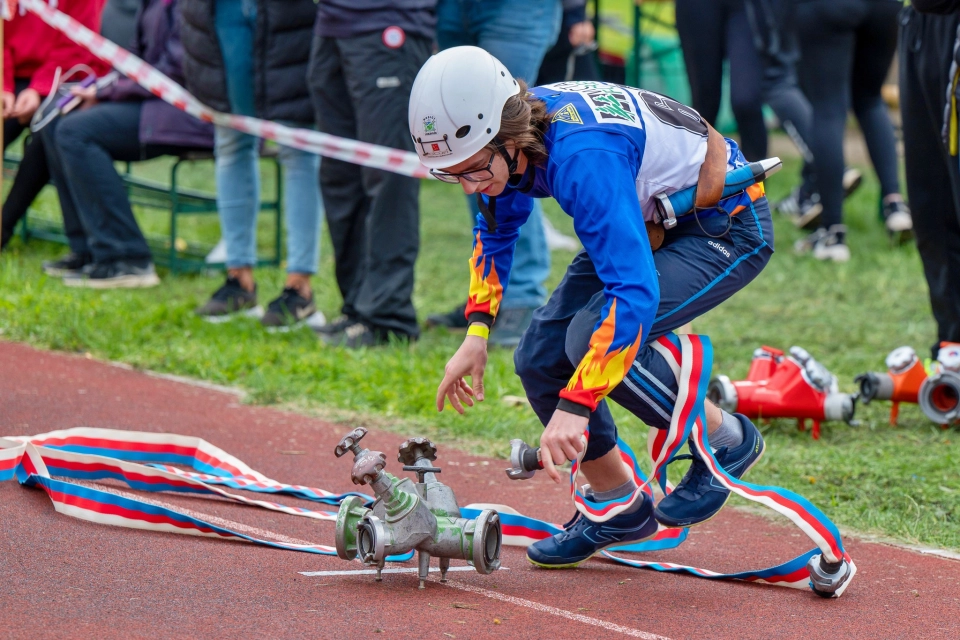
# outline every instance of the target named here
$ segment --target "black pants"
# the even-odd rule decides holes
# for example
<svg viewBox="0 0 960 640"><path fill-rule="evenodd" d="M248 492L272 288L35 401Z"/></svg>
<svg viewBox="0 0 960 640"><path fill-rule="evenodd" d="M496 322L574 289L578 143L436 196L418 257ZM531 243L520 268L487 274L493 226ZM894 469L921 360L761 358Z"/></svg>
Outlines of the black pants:
<svg viewBox="0 0 960 640"><path fill-rule="evenodd" d="M800 66L801 84L813 107L813 124L810 145L816 163L818 184L823 208L822 225L828 227L842 222L843 187L842 178L844 169L843 138L848 109L852 106L864 135L871 159L879 179L883 196L899 193L898 163L894 133L880 90L890 68L897 42L897 15L901 7L900 0L811 0L797 3L796 20L800 34L802 57Z"/></svg>
<svg viewBox="0 0 960 640"><path fill-rule="evenodd" d="M0 227L0 249L8 242L16 225L23 217L39 193L50 180L50 176L41 137L33 134L24 144L23 155L15 178L2 208L2 227ZM28 126L21 124L16 118L4 119L3 142L4 151L19 137ZM18 94L29 85L29 79L15 79L15 93Z"/></svg>
<svg viewBox="0 0 960 640"><path fill-rule="evenodd" d="M763 101L773 109L783 128L792 139L804 158L802 194L808 196L816 191L813 156L809 148L813 114L812 106L800 88L797 67L800 57L800 52L795 17L795 0L746 0L745 5L762 66L761 91Z"/></svg>
<svg viewBox="0 0 960 640"><path fill-rule="evenodd" d="M343 313L378 330L411 337L420 335L413 304L414 268L419 248L419 180L325 157L320 167L320 185L335 256L337 282L344 300ZM380 31L351 38L314 37L308 79L320 132L410 151L414 151L407 124L408 103L413 80L432 50L430 40L408 34L404 44L397 49L385 46Z"/></svg>
<svg viewBox="0 0 960 640"><path fill-rule="evenodd" d="M721 103L724 58L729 60L731 105L737 124L740 137L740 147L747 160L754 161L765 158L767 153L767 133L763 119L760 80L762 73L760 59L754 44L743 0L676 0L676 23L691 89L693 107L710 123L716 123Z"/></svg>
<svg viewBox="0 0 960 640"><path fill-rule="evenodd" d="M929 289L932 311L938 326L938 341L960 342L960 181L959 158L950 156L941 136L953 48L960 19L956 14L945 16L923 15L908 7L902 11L900 25L899 78L907 188L913 217L916 240Z"/></svg>
<svg viewBox="0 0 960 640"><path fill-rule="evenodd" d="M113 165L114 161L136 161L183 152L184 148L167 145L142 145L139 138L141 102L105 102L88 109L57 118L41 131L51 174L59 195L65 230L72 252L91 256L96 263L103 263L121 260L143 263L151 260L150 250L133 214L124 185Z"/></svg>

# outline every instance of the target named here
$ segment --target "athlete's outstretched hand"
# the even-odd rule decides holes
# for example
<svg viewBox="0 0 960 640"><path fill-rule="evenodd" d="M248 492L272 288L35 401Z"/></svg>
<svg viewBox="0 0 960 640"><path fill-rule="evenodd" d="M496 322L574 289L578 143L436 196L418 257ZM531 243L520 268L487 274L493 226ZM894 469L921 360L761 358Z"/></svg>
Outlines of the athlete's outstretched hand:
<svg viewBox="0 0 960 640"><path fill-rule="evenodd" d="M444 397L449 398L451 406L461 414L465 413L462 405L474 406L473 396L479 401L484 401L483 377L487 361L487 340L481 337L468 335L459 349L447 363L444 377L438 388L436 402L438 411L442 411L444 407ZM472 386L465 381L466 375L471 378Z"/></svg>
<svg viewBox="0 0 960 640"><path fill-rule="evenodd" d="M547 475L557 483L561 482L561 477L554 464L561 464L566 460L575 460L584 448L583 434L587 427L589 418L560 410L556 410L540 438L540 455L543 468Z"/></svg>

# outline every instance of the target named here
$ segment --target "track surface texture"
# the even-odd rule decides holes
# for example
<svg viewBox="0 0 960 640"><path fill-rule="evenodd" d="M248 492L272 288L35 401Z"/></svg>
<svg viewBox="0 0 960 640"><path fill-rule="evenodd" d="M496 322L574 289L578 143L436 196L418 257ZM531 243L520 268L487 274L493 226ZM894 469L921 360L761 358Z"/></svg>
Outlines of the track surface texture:
<svg viewBox="0 0 960 640"><path fill-rule="evenodd" d="M8 481L0 486L0 637L225 637L558 638L636 637L647 638L960 638L960 563L894 547L848 539L848 549L860 568L854 583L841 600L821 600L811 592L656 573L593 559L574 571L544 571L528 565L521 549L504 549L503 570L486 577L471 571L452 573L450 585L439 584L435 573L421 592L412 573L387 574L379 585L368 574L304 576L299 572L359 570L363 566L333 558L261 547L246 543L96 525L57 514L44 492ZM335 444L349 428L281 410L243 405L235 395L162 379L72 355L55 354L0 341L0 435L26 435L79 426L179 433L203 437L274 479L339 491L351 490L348 461L331 455ZM650 555L725 572L778 563L811 546L792 526L728 508L717 518L693 530L682 548ZM502 472L505 462L474 457L441 445L437 463L461 502L504 502L529 515L562 522L573 512L565 490L542 478L511 483ZM151 493L150 498L243 525L253 534L333 544L333 524L205 499ZM400 472L393 453L404 435L372 431L363 444L388 453L388 471Z"/></svg>

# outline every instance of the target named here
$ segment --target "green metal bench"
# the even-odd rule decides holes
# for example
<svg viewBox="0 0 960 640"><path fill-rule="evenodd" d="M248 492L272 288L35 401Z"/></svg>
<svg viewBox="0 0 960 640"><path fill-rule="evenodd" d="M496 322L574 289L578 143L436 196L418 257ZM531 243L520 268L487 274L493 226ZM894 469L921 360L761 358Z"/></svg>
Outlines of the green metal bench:
<svg viewBox="0 0 960 640"><path fill-rule="evenodd" d="M214 160L213 152L191 151L178 156L170 170L170 183L166 184L135 176L132 171L133 163L126 163L126 169L121 174L131 205L170 212L170 229L166 236L152 235L146 237L155 263L167 267L173 273L196 272L204 269L225 267L224 263L209 263L204 260L212 247L196 242L190 242L178 236L178 223L181 216L217 214L216 194L182 187L178 184L182 170L198 162L210 162ZM273 213L274 225L272 256L258 257L257 266L278 266L281 260L282 212L282 170L277 158L276 146L263 148L261 156L273 170L275 181L273 197L261 200L260 211ZM41 218L29 212L22 221L20 232L24 241L34 238L65 244L67 239L60 223ZM5 177L12 180L19 165L19 158L4 157L3 166Z"/></svg>

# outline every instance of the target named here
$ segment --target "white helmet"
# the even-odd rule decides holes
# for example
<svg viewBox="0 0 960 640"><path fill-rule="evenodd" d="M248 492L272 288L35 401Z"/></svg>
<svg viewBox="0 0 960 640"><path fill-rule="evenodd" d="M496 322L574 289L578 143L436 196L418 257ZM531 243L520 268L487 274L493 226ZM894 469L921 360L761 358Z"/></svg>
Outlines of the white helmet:
<svg viewBox="0 0 960 640"><path fill-rule="evenodd" d="M494 139L500 128L502 110L509 97L519 94L519 85L503 64L483 49L471 46L461 46L445 50L431 57L419 71L412 88L408 115L410 133L421 161L426 167L437 169L453 166L469 158Z"/></svg>

